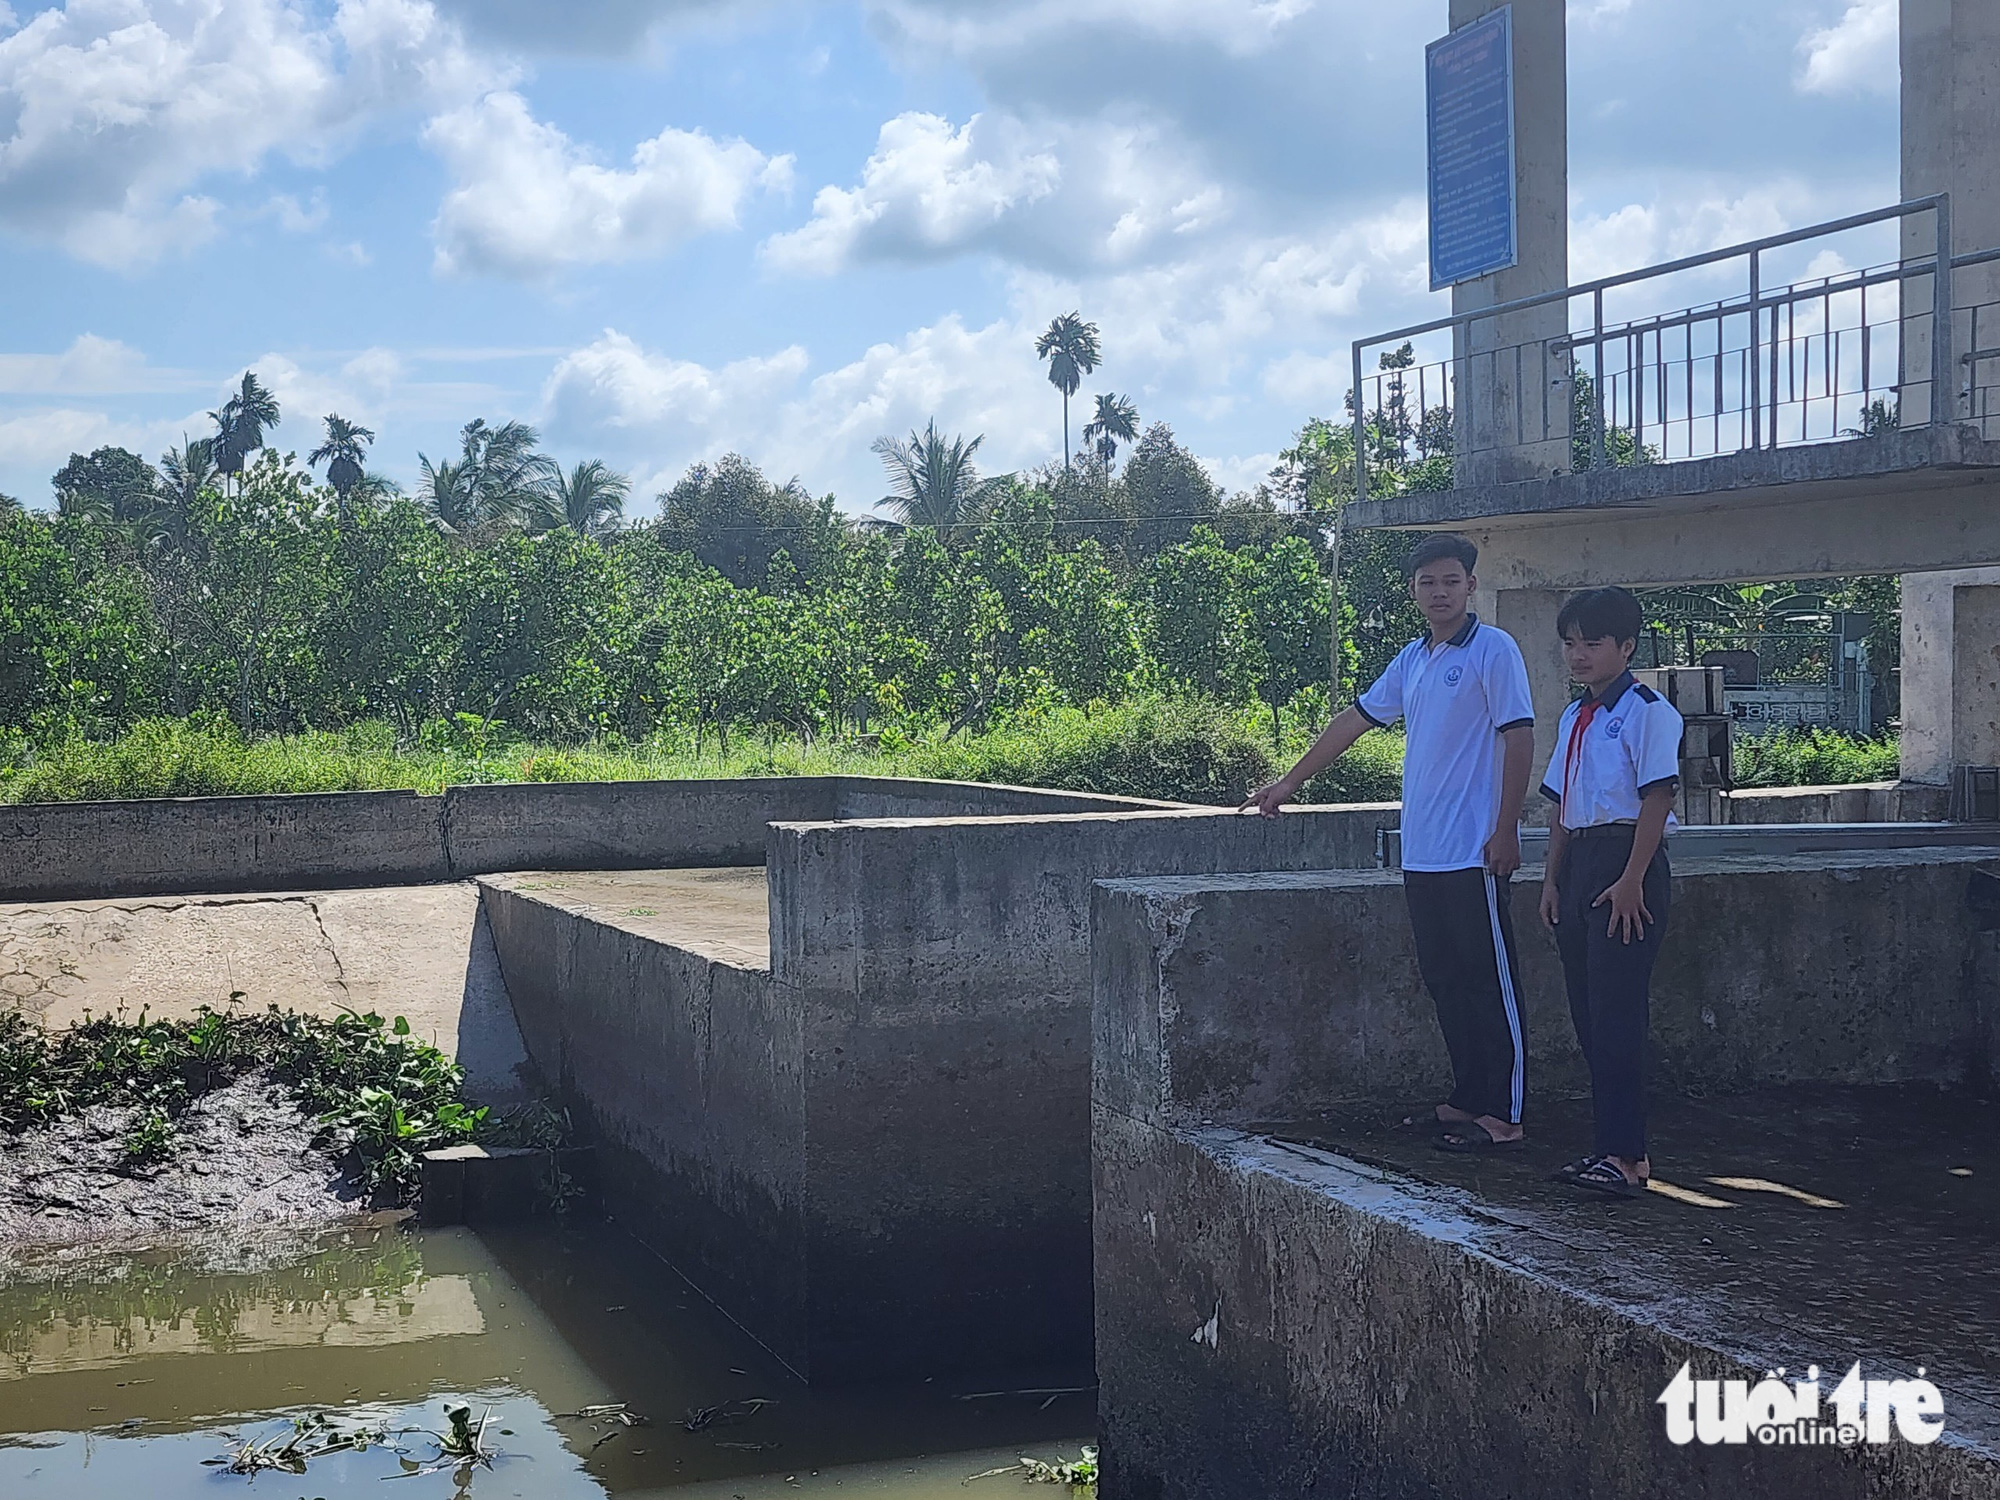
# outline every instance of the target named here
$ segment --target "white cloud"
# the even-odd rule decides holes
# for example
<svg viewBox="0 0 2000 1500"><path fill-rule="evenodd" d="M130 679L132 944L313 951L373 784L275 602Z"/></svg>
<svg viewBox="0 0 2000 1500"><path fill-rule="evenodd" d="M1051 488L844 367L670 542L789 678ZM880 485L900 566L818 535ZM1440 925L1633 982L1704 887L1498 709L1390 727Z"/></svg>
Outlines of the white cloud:
<svg viewBox="0 0 2000 1500"><path fill-rule="evenodd" d="M116 442L128 435L102 412L64 408L44 408L11 414L0 419L0 468L53 474L73 453L88 452L107 443ZM39 492L19 494L15 497L32 504L42 498Z"/></svg>
<svg viewBox="0 0 2000 1500"><path fill-rule="evenodd" d="M719 436L725 445L771 409L772 404L794 385L807 368L807 353L796 345L767 357L748 357L713 370L698 363L650 353L628 337L608 328L596 341L561 358L544 385L543 404L552 430L567 436L607 439L628 452L646 447L706 451Z"/></svg>
<svg viewBox="0 0 2000 1500"><path fill-rule="evenodd" d="M186 372L152 367L142 352L116 340L84 333L60 354L0 354L0 394L38 397L150 393L192 389L204 383Z"/></svg>
<svg viewBox="0 0 2000 1500"><path fill-rule="evenodd" d="M1806 92L1824 94L1873 93L1894 96L1900 85L1898 0L1855 0L1835 24L1808 32L1798 44L1806 63L1797 85Z"/></svg>
<svg viewBox="0 0 2000 1500"><path fill-rule="evenodd" d="M195 186L213 176L251 174L274 152L313 162L337 150L361 123L386 111L445 102L474 85L492 87L496 70L472 58L426 0L343 0L324 23L284 0L75 0L64 9L46 9L0 41L0 217L13 232L59 243L83 260L129 268L199 243L217 230L217 204Z"/></svg>
<svg viewBox="0 0 2000 1500"><path fill-rule="evenodd" d="M534 119L521 96L510 91L489 94L476 103L440 116L428 125L423 138L453 169L458 183L444 198L434 228L437 268L525 278L542 277L565 266L618 262L656 255L699 233L735 227L744 201L758 188L784 188L790 181L791 157L769 157L743 141L717 141L702 131L666 130L636 147L629 171L597 165L558 128Z"/></svg>

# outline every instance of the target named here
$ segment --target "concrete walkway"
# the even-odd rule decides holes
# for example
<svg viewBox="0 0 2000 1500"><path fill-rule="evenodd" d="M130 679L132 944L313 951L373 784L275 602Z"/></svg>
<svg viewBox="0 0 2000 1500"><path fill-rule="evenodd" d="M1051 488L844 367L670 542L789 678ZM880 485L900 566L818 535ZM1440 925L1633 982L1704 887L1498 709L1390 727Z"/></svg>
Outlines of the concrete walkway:
<svg viewBox="0 0 2000 1500"><path fill-rule="evenodd" d="M457 1058L467 1071L467 1093L482 1102L509 1103L523 1098L525 1053L475 885L449 884L271 895L158 897L57 903L0 904L0 1007L16 1008L49 1027L66 1027L90 1015L146 1010L155 1017L189 1018L203 1005L261 1010L270 1005L322 1016L344 1008L407 1018L415 1032Z"/></svg>

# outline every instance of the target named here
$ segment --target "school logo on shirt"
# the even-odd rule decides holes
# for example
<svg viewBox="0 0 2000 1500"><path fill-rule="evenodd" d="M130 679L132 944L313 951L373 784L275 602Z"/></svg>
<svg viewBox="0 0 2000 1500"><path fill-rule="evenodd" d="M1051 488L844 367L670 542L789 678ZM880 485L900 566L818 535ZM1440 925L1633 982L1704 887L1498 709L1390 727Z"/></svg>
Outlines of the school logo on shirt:
<svg viewBox="0 0 2000 1500"><path fill-rule="evenodd" d="M1623 723L1623 718L1613 718L1606 724L1606 733L1608 737L1614 740L1618 739L1622 733Z"/></svg>
<svg viewBox="0 0 2000 1500"><path fill-rule="evenodd" d="M1448 669L1444 676L1447 686L1456 687L1462 679L1464 670L1461 665L1454 665Z"/></svg>

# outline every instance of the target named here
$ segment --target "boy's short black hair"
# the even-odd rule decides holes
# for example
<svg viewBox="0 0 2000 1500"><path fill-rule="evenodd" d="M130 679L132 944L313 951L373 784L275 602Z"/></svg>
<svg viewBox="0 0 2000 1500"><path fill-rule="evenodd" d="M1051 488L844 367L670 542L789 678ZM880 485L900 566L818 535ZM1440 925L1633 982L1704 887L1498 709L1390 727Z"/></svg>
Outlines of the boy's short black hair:
<svg viewBox="0 0 2000 1500"><path fill-rule="evenodd" d="M1565 602L1557 615L1556 627L1559 637L1566 638L1574 628L1584 640L1612 639L1620 643L1637 640L1643 628L1643 610L1636 596L1623 587L1602 587L1573 593Z"/></svg>
<svg viewBox="0 0 2000 1500"><path fill-rule="evenodd" d="M1460 561L1469 577L1474 573L1479 553L1476 544L1464 536L1450 533L1441 533L1429 536L1415 546L1407 556L1404 565L1404 575L1407 581L1413 580L1418 570L1429 563L1449 559Z"/></svg>

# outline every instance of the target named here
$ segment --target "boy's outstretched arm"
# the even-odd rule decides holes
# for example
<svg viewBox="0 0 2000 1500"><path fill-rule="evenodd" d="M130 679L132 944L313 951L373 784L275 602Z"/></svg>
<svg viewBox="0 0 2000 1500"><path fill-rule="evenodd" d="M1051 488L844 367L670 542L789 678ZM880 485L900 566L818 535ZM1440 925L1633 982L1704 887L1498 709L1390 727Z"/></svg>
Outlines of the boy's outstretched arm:
<svg viewBox="0 0 2000 1500"><path fill-rule="evenodd" d="M1632 851L1621 877L1594 900L1593 908L1609 904L1611 911L1607 932L1628 944L1644 938L1652 916L1644 901L1643 881L1648 866L1663 837L1674 796L1674 786L1669 781L1645 792L1634 833Z"/></svg>
<svg viewBox="0 0 2000 1500"><path fill-rule="evenodd" d="M1531 725L1518 725L1503 731L1504 754L1500 806L1496 824L1485 848L1485 867L1501 881L1509 880L1521 865L1519 827L1532 770L1534 732Z"/></svg>
<svg viewBox="0 0 2000 1500"><path fill-rule="evenodd" d="M1295 798L1304 784L1339 758L1374 724L1354 706L1342 710L1286 775L1254 792L1240 805L1238 812L1254 808L1263 816L1276 816L1282 806Z"/></svg>

